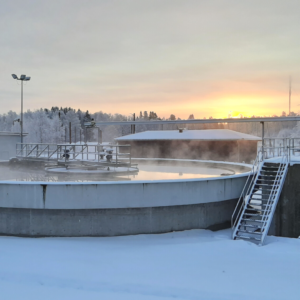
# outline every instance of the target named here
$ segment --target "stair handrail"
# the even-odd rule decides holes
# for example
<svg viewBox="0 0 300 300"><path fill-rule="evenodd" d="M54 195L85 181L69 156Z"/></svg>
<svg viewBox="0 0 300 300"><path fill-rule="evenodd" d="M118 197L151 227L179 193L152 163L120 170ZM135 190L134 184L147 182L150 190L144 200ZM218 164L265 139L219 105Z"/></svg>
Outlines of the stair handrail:
<svg viewBox="0 0 300 300"><path fill-rule="evenodd" d="M267 219L266 217L275 209L276 205L271 205L271 200L275 195L276 197L276 191L278 194L281 190L283 186L279 186L276 190L277 185L282 183L284 180L286 175L288 160L288 155L285 150L284 156L283 155L279 164L279 168L278 168L272 188L266 205L266 209L263 211L262 218L263 223L262 226L264 229L263 233L261 237L261 243L262 243L266 235L268 230L266 230L266 225L269 220L269 216ZM274 202L277 199L273 199ZM283 173L282 174L282 175L279 174Z"/></svg>
<svg viewBox="0 0 300 300"><path fill-rule="evenodd" d="M231 218L231 223L232 233L233 233L244 207L243 205L240 205L241 201L245 199L249 193L250 192L251 192L253 187L253 183L254 183L258 174L258 168L261 161L261 155L263 155L262 151L260 150L259 150L256 158L252 166L252 168L249 174L246 182L243 189L235 208ZM235 214L236 214L236 219L234 218ZM250 181L251 176L252 177L251 182ZM248 182L250 182L251 183L249 185ZM256 176L253 175L256 173ZM236 212L237 212L237 209L238 211L237 215ZM247 192L246 189L246 187L247 188ZM239 206L239 211L238 209L238 208ZM246 194L245 193L246 190Z"/></svg>

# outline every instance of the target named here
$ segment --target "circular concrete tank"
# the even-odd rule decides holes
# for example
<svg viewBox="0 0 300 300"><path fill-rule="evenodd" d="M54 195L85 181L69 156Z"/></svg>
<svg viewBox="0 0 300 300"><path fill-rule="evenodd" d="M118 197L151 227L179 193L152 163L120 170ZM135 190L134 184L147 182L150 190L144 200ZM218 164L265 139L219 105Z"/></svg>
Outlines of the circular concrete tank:
<svg viewBox="0 0 300 300"><path fill-rule="evenodd" d="M250 169L248 165L190 160L171 160L185 164L203 164L228 170L240 173L235 175L204 178L165 180L109 181L87 182L33 182L0 181L0 235L31 236L104 236L125 235L147 233L159 233L199 228L206 228L215 229L228 227L232 213L246 181ZM172 161L160 159L155 161Z"/></svg>

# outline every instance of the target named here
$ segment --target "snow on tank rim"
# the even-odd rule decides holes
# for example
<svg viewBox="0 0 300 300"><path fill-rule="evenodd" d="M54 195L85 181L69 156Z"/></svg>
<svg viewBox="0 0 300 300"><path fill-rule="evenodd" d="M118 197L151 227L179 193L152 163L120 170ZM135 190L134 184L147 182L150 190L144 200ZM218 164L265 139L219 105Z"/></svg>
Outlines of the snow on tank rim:
<svg viewBox="0 0 300 300"><path fill-rule="evenodd" d="M78 182L66 181L56 182L34 181L0 181L0 184L25 185L37 185L35 184L44 185L117 185L132 184L136 184L147 183L145 184L153 183L157 184L183 182L193 182L206 181L221 180L248 176L251 170L252 166L251 164L233 162L217 161L208 160L186 159L159 158L132 158L132 160L157 161L167 161L190 162L207 163L216 164L220 164L238 166L249 168L249 170L243 173L226 176L210 177L203 178L181 179L172 179L150 180L146 180L124 181L94 181Z"/></svg>

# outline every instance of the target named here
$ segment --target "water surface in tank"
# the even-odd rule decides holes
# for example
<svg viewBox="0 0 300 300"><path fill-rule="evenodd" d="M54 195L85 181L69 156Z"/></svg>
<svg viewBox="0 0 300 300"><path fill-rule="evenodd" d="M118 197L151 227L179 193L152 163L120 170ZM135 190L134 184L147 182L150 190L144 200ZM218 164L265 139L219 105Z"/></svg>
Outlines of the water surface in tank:
<svg viewBox="0 0 300 300"><path fill-rule="evenodd" d="M78 174L75 170L70 171L60 167L60 172L46 172L44 168L31 166L10 168L6 166L0 166L0 180L5 181L53 181L51 182L62 181L87 182L90 181L120 181L157 180L193 179L196 178L209 178L238 174L249 171L249 168L232 164L208 163L187 161L175 161L171 160L163 161L154 161L140 160L135 162L137 163L138 171L126 174L126 168L118 169L122 171L119 175L114 168L110 168L110 170L104 174L96 174L92 172L79 170Z"/></svg>

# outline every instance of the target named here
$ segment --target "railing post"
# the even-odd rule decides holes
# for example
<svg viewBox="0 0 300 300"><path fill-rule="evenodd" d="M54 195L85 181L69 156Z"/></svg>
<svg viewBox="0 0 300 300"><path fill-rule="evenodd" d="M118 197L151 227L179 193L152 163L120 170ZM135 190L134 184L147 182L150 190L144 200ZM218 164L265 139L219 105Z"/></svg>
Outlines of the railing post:
<svg viewBox="0 0 300 300"><path fill-rule="evenodd" d="M263 121L259 123L263 124L262 125L262 161L264 161L264 122Z"/></svg>
<svg viewBox="0 0 300 300"><path fill-rule="evenodd" d="M71 126L71 122L69 122L69 143L71 144L72 143L72 139Z"/></svg>
<svg viewBox="0 0 300 300"><path fill-rule="evenodd" d="M102 144L102 132L98 126L98 144Z"/></svg>
<svg viewBox="0 0 300 300"><path fill-rule="evenodd" d="M118 157L117 152L118 154L118 150L117 146L115 146L116 150L115 148L116 154L116 164L118 164Z"/></svg>

